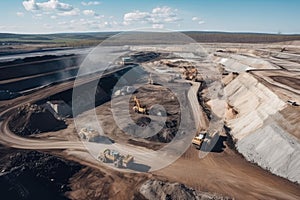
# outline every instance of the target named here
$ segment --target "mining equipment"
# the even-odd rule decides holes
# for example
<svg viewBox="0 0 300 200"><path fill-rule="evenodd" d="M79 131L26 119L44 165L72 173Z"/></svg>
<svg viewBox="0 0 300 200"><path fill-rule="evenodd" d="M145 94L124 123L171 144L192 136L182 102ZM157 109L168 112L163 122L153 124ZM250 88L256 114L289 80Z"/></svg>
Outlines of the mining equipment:
<svg viewBox="0 0 300 200"><path fill-rule="evenodd" d="M133 105L133 110L138 113L146 114L147 112L147 111L146 107L142 107L139 100L135 95L133 99L135 103L134 107Z"/></svg>
<svg viewBox="0 0 300 200"><path fill-rule="evenodd" d="M299 106L299 105L296 101L290 100L289 100L286 102L293 106Z"/></svg>
<svg viewBox="0 0 300 200"><path fill-rule="evenodd" d="M134 62L132 58L130 57L123 57L122 60L122 64L125 65L130 65L134 64Z"/></svg>
<svg viewBox="0 0 300 200"><path fill-rule="evenodd" d="M118 151L109 149L106 149L102 152L100 152L97 158L99 160L103 162L103 163L107 163L111 162L113 163L115 167L120 168L124 167L127 168L134 162L134 157L131 155L126 155L126 156L119 153Z"/></svg>
<svg viewBox="0 0 300 200"><path fill-rule="evenodd" d="M199 135L193 138L192 143L197 149L200 149L202 145L207 134L207 132L203 131L199 133Z"/></svg>
<svg viewBox="0 0 300 200"><path fill-rule="evenodd" d="M86 128L82 128L79 133L80 138L86 141L90 142L94 142L99 135L99 133L95 130L89 127L84 127Z"/></svg>
<svg viewBox="0 0 300 200"><path fill-rule="evenodd" d="M184 67L185 71L183 72L183 76L184 76L186 80L195 80L198 74L198 70L194 67L190 68L186 67Z"/></svg>

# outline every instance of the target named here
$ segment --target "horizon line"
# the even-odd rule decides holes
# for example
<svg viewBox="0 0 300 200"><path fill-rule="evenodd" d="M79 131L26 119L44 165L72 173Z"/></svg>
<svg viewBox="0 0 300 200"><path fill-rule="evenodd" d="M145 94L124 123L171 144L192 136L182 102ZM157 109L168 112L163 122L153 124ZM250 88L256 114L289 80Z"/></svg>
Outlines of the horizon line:
<svg viewBox="0 0 300 200"><path fill-rule="evenodd" d="M179 32L184 33L189 32L208 33L214 33L233 34L253 34L272 35L293 36L300 36L300 33L284 33L266 32L262 32L242 31L232 31L212 30L171 30L169 31L157 31L157 33L162 32ZM59 32L39 33L30 33L10 32L0 32L0 34L4 34L21 35L48 35L67 34L80 34L99 33L112 33L131 32L146 32L148 31L143 31L135 30L137 31L131 30L115 30L113 31L88 31L68 32Z"/></svg>

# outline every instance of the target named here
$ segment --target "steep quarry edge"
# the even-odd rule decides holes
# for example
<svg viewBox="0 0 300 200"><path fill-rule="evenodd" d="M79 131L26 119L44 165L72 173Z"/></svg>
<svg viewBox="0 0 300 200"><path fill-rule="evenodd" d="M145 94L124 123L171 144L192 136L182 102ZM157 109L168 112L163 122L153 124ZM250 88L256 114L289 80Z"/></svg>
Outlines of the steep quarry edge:
<svg viewBox="0 0 300 200"><path fill-rule="evenodd" d="M278 113L287 106L285 102L280 99L276 94L248 73L242 73L225 87L225 92L227 96L228 103L236 110L238 111L238 115L234 118L226 121L228 127L230 127L232 136L236 142L236 149L249 161L256 163L260 166L276 175L286 178L291 181L300 183L300 144L298 140L282 126L279 124L284 124L283 120L287 120Z"/></svg>
<svg viewBox="0 0 300 200"><path fill-rule="evenodd" d="M225 67L227 71L238 72L242 72L247 70L256 69L277 69L277 68L268 62L261 59L256 58L248 56L231 54L220 53L216 53L215 56L215 62L225 66Z"/></svg>

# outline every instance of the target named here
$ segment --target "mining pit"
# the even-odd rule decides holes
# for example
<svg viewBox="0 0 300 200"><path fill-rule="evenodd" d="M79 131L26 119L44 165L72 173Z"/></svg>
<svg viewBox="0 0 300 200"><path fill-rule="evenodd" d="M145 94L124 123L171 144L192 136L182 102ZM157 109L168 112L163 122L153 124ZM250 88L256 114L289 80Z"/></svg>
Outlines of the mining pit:
<svg viewBox="0 0 300 200"><path fill-rule="evenodd" d="M176 134L182 134L177 132L181 116L180 105L172 92L158 83L173 84L186 93L195 84L201 85L196 91L197 106L201 108L199 113L203 126L219 113L212 103L213 97L209 95L208 88L213 86L213 79L203 82L205 76L184 80L185 76L176 77L174 72L180 73L189 66L205 67L205 63L196 59L192 61L178 61L158 48L156 53L150 52L148 57L146 51L137 55L141 55L142 59L137 59L138 65L130 66L105 76L99 80L92 78L82 82L80 86L83 91L96 83L97 87L94 104L88 104L75 113L67 109L72 107L72 89L74 74L68 70L77 70L81 56L69 55L65 57L43 57L1 65L1 70L7 70L9 77L2 77L0 90L18 92L22 96L16 96L4 91L6 100L0 102L1 113L1 143L20 149L29 142L33 142L30 148L36 148L37 151L15 150L3 146L1 168L0 185L7 189L5 195L12 198L26 199L39 198L42 193L51 199L110 199L139 199L172 198L178 197L194 199L198 198L217 199L243 198L254 199L299 199L299 165L299 107L287 103L288 100L299 102L299 92L297 86L298 72L290 71L290 62L295 62L294 56L287 58L288 54L272 56L272 61L265 59L264 46L258 45L249 45L221 44L227 51L217 51L218 47L205 43L209 48L213 62L223 70L222 81L226 95L224 106L225 114L224 125L226 130L222 131L216 145L206 157L199 159L199 151L191 146L179 159L165 168L152 172L132 173L115 170L96 161L83 147L79 149L81 143L73 118L79 115L86 117L88 123L91 108L95 108L96 114L100 121L106 135L116 143L133 145L140 149L158 150L171 142ZM163 105L166 111L166 121L161 131L151 137L143 138L137 137L139 133L127 134L114 121L111 104L112 96L118 100L117 112L126 105L131 118L136 125L143 127L152 123L148 113L138 113L133 110L134 104L133 95L137 97L142 105L149 109L155 104ZM131 82L129 77L126 81L127 86L133 84L134 93L121 93L130 89L119 88L116 97L113 89L119 78L131 68L141 79ZM55 149L40 147L49 142L58 145ZM23 68L29 64L28 72L22 71L15 74L13 69ZM69 74L66 79L55 75L61 70ZM147 84L150 73L153 73L153 84ZM153 110L157 117L161 117L161 110ZM275 51L278 44L270 47L270 51ZM48 79L45 88L41 80ZM78 97L85 102L85 94ZM129 102L124 101L124 97L131 97ZM195 119L191 116L189 120L193 124ZM5 127L8 118L9 131ZM43 71L34 71L37 67ZM185 109L191 109L189 104ZM64 147L64 143L71 146ZM276 59L282 59L280 63ZM26 73L25 77L20 75ZM55 111L60 108L60 112Z"/></svg>

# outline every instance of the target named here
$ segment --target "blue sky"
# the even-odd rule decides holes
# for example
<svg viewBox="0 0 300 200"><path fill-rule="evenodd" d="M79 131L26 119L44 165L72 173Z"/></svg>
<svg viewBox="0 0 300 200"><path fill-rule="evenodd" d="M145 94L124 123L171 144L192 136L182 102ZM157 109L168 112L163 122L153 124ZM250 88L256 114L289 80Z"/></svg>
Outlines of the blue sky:
<svg viewBox="0 0 300 200"><path fill-rule="evenodd" d="M145 28L149 27L176 30L222 31L237 32L242 32L289 33L300 33L300 27L299 23L300 15L300 0L248 0L170 0L162 0L158 1L152 0L62 0L4 0L0 2L0 32L27 33L45 33L68 32L107 31L133 30L139 28Z"/></svg>

